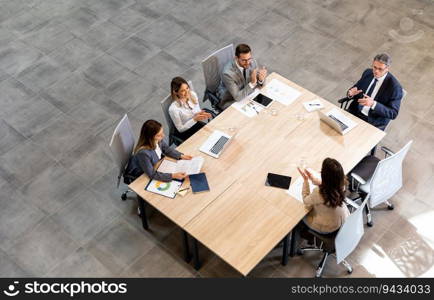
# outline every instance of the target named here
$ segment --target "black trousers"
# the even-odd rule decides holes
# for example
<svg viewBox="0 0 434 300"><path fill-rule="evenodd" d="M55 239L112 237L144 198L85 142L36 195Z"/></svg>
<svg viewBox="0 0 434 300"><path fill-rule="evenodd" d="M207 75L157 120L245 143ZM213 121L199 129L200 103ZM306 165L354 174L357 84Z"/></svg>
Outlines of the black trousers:
<svg viewBox="0 0 434 300"><path fill-rule="evenodd" d="M179 132L175 129L175 135L183 140L187 140L189 138L203 127L207 124L203 123L204 122L197 122L197 123L187 130L181 133Z"/></svg>

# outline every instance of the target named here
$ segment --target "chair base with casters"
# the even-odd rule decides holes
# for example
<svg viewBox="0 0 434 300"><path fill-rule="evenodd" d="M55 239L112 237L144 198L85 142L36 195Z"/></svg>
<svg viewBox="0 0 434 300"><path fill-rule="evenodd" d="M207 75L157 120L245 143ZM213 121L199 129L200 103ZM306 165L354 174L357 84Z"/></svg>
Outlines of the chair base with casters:
<svg viewBox="0 0 434 300"><path fill-rule="evenodd" d="M381 160L376 157L371 155L364 158L362 160L351 172L351 189L358 194L358 198L351 200L356 203L364 200L369 200L370 194L370 184L374 173L378 165ZM367 220L367 226L372 228L373 224L371 210L368 204L365 209ZM385 158L386 158L394 154L391 150L384 146L380 148L384 152ZM383 201L385 202L388 210L394 210L394 205L387 200Z"/></svg>
<svg viewBox="0 0 434 300"><path fill-rule="evenodd" d="M335 239L337 232L329 234L320 234L312 230L308 229L308 233L314 236L314 242L312 246L299 248L297 251L297 255L303 255L307 251L313 251L322 252L323 256L320 262L317 267L315 277L321 277L326 263L329 256L335 256ZM343 260L342 263L346 268L348 273L351 274L353 270L351 266L347 261ZM317 243L319 240L320 244L318 246Z"/></svg>

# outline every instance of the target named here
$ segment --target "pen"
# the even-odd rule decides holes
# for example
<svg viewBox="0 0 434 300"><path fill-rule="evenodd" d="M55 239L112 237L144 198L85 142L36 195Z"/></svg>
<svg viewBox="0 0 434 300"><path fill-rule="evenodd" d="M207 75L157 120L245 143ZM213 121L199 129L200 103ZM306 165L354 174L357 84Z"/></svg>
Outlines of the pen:
<svg viewBox="0 0 434 300"><path fill-rule="evenodd" d="M309 106L320 106L320 104L309 104Z"/></svg>
<svg viewBox="0 0 434 300"><path fill-rule="evenodd" d="M189 187L182 189L177 192L181 192L189 189Z"/></svg>

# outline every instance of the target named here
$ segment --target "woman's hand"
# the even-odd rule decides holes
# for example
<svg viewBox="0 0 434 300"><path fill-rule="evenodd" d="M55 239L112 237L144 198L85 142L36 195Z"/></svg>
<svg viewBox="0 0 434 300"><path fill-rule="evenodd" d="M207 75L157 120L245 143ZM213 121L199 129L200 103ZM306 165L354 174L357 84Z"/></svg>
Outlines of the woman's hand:
<svg viewBox="0 0 434 300"><path fill-rule="evenodd" d="M186 160L191 160L193 157L190 155L183 155L185 154L181 155L181 159Z"/></svg>
<svg viewBox="0 0 434 300"><path fill-rule="evenodd" d="M202 111L197 113L193 116L193 119L196 121L203 121L208 119L211 118L211 114L210 114L206 112Z"/></svg>
<svg viewBox="0 0 434 300"><path fill-rule="evenodd" d="M307 176L312 182L313 184L318 186L321 185L322 182L321 179L319 179L313 176L313 174L306 169L305 172Z"/></svg>
<svg viewBox="0 0 434 300"><path fill-rule="evenodd" d="M172 179L180 179L178 180L184 179L187 175L187 174L183 172L179 172L177 173L172 173Z"/></svg>
<svg viewBox="0 0 434 300"><path fill-rule="evenodd" d="M306 174L307 170L301 170L298 166L297 168L298 170L301 175L305 181L309 179L308 175Z"/></svg>

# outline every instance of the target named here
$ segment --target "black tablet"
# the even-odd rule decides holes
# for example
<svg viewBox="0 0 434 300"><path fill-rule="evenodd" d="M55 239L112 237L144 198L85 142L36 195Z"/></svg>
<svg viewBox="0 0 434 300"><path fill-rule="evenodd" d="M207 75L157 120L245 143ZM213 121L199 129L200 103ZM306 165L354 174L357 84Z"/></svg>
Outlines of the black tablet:
<svg viewBox="0 0 434 300"><path fill-rule="evenodd" d="M269 106L270 104L273 100L270 98L260 93L256 96L256 97L252 99L254 101L264 106L265 107Z"/></svg>
<svg viewBox="0 0 434 300"><path fill-rule="evenodd" d="M268 173L267 178L266 184L270 186L286 189L289 189L290 184L291 180L291 177L277 174L272 173Z"/></svg>

